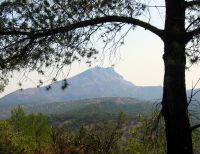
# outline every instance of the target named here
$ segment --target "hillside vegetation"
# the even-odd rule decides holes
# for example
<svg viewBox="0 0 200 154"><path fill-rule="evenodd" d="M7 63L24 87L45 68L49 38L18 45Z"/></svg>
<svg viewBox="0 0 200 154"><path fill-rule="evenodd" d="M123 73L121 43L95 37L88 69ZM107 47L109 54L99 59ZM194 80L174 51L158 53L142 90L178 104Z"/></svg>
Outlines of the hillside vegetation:
<svg viewBox="0 0 200 154"><path fill-rule="evenodd" d="M148 102L146 102L132 98L127 98L111 97L107 97L105 98L99 98L71 101L59 102L43 104L38 104L28 103L21 105L24 109L26 113L36 113L40 112L46 115L55 114L59 113L60 114L69 114L77 112L81 113L82 112L87 112L87 110L92 110L87 113L99 112L98 111L102 112L106 112L109 114L116 114L120 111L122 111L125 113L131 115L129 114L135 115L141 113L148 113L152 108L153 104ZM4 119L9 117L12 109L17 107L19 105L1 105L0 103L0 119Z"/></svg>
<svg viewBox="0 0 200 154"><path fill-rule="evenodd" d="M130 119L129 115L125 115L121 112L111 119L100 118L88 123L86 115L82 120L84 123L77 123L77 129L69 129L68 125L64 125L61 122L59 125L55 125L48 121L44 115L40 113L38 114L30 114L26 115L22 108L19 107L11 111L11 116L9 119L0 121L0 153L3 154L126 154L164 154L166 151L166 142L164 137L164 126L162 120L157 124L156 115L152 115L147 117L140 115ZM200 141L199 132L198 130L193 133L194 142L193 142L196 153L199 154ZM66 119L63 113L62 115L63 120L70 120L70 118ZM106 117L103 112L99 117ZM92 109L87 109L87 111L92 111ZM71 120L75 119L73 115Z"/></svg>

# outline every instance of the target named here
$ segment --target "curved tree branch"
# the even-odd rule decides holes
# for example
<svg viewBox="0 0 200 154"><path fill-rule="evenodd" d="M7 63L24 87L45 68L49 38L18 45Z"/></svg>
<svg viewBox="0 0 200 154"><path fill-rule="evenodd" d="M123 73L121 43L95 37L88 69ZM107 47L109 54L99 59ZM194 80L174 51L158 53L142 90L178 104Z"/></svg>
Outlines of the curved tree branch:
<svg viewBox="0 0 200 154"><path fill-rule="evenodd" d="M194 20L187 26L186 31L188 31L191 26L198 21L200 21L200 17L198 17L198 18Z"/></svg>
<svg viewBox="0 0 200 154"><path fill-rule="evenodd" d="M44 37L70 31L75 29L89 26L94 25L101 24L109 22L118 22L130 24L134 25L139 26L150 31L158 36L162 38L163 32L164 31L148 23L135 18L118 16L107 16L105 17L101 17L87 20L83 21L79 21L75 23L70 24L66 26L53 29L50 29L42 31L32 31L30 32L26 31L22 31L10 30L8 31L0 30L0 35L27 35L31 38L37 38Z"/></svg>
<svg viewBox="0 0 200 154"><path fill-rule="evenodd" d="M4 30L0 29L0 36L5 35L30 35L31 32L26 31L14 30Z"/></svg>
<svg viewBox="0 0 200 154"><path fill-rule="evenodd" d="M197 125L193 125L191 128L191 131L193 131L198 128L200 127L200 124L195 124Z"/></svg>
<svg viewBox="0 0 200 154"><path fill-rule="evenodd" d="M187 32L186 36L187 40L188 41L194 37L195 36L200 35L200 27L191 31Z"/></svg>
<svg viewBox="0 0 200 154"><path fill-rule="evenodd" d="M196 5L198 6L199 5L200 7L200 1L198 0L194 0L192 1L186 2L186 7L192 7Z"/></svg>

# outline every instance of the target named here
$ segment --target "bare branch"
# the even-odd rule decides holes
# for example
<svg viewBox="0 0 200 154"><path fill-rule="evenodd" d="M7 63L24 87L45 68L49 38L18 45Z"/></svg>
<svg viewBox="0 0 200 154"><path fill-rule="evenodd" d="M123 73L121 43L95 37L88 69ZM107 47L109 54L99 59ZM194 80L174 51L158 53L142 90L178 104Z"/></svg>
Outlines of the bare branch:
<svg viewBox="0 0 200 154"><path fill-rule="evenodd" d="M163 109L161 109L154 122L152 127L151 134L153 140L155 134L156 134L158 130L157 131L158 127L158 126L163 114Z"/></svg>
<svg viewBox="0 0 200 154"><path fill-rule="evenodd" d="M130 24L142 27L143 28L148 30L162 38L163 32L164 31L150 24L140 20L134 18L121 16L107 16L105 17L101 17L87 20L78 22L72 24L66 25L68 26L61 27L54 29L48 29L41 32L41 30L39 31L35 31L33 32L12 30L7 31L5 30L0 30L0 35L27 35L31 38L37 38L44 37L57 34L60 33L66 32L79 28L95 25L110 22L118 22Z"/></svg>
<svg viewBox="0 0 200 154"><path fill-rule="evenodd" d="M196 94L200 92L200 90L195 91L195 89L200 81L200 77L195 84L194 86L192 83L192 87L191 91L188 102L188 105L190 105L192 101L195 101L193 99Z"/></svg>
<svg viewBox="0 0 200 154"><path fill-rule="evenodd" d="M193 99L193 98L196 94L200 92L200 90L195 91L196 86L197 86L200 81L200 77L195 84L194 86L192 83L192 86L191 93L189 98L188 105L190 105L192 101L196 101L194 100ZM190 130L191 128L191 131L193 131L198 128L200 127L200 124L195 125L191 126Z"/></svg>

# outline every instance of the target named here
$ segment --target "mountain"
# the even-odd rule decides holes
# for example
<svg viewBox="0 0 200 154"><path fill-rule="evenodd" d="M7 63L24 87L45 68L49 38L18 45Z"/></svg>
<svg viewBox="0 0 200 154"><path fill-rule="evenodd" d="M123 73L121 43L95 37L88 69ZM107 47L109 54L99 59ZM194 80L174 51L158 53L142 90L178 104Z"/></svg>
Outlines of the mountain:
<svg viewBox="0 0 200 154"><path fill-rule="evenodd" d="M60 89L63 83L62 81L58 81L52 84L51 85L51 89L47 91L46 87L36 88L32 88L26 89L22 91L18 90L14 92L7 95L0 99L0 106L12 105L21 104L32 103L39 104L43 104L55 102L61 102L69 100L76 100L93 98L106 97L128 97L135 98L143 100L151 100L160 99L162 95L162 87L160 86L144 87L146 86L137 86L130 82L125 80L122 76L117 73L112 67L105 68L99 67L94 67L83 72L73 77L68 79L69 87L64 90Z"/></svg>

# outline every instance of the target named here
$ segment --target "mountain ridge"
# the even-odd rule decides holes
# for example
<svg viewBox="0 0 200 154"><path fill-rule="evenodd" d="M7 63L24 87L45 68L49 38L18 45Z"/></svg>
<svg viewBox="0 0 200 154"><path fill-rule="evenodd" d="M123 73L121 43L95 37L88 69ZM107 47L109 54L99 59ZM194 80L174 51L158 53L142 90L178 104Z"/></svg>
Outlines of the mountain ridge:
<svg viewBox="0 0 200 154"><path fill-rule="evenodd" d="M37 103L42 104L54 102L60 102L68 100L75 100L95 98L104 97L128 97L135 98L143 100L152 100L161 98L162 94L162 86L137 86L130 82L125 80L122 76L115 71L113 67L109 67L105 68L98 66L87 70L75 76L68 79L69 86L65 91L61 90L62 82L61 80L51 84L52 88L48 91L46 90L46 86L38 88L29 88L22 91L18 90L9 94L5 96L0 99L0 105L5 104L16 104Z"/></svg>

